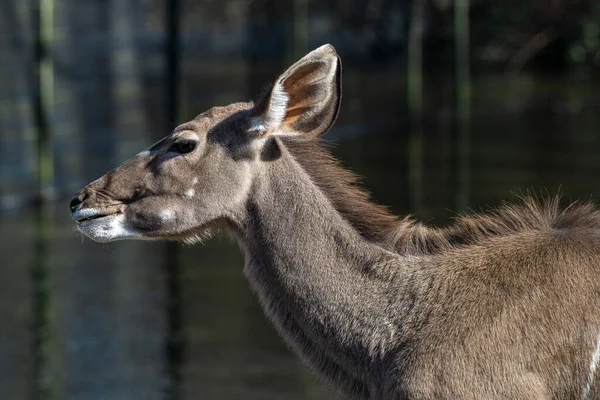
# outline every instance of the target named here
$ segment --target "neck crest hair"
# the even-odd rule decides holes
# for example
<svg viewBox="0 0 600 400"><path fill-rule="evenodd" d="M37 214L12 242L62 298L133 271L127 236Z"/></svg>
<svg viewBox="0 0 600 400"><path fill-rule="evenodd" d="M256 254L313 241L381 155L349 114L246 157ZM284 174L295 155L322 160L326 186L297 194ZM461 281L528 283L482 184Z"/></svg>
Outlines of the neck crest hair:
<svg viewBox="0 0 600 400"><path fill-rule="evenodd" d="M388 211L386 207L374 203L369 200L369 194L359 186L358 176L343 168L338 160L333 157L327 148L327 144L317 139L309 139L289 136L281 139L287 149L310 177L314 183L329 199L338 212L367 240L378 243L384 243L398 225L398 219Z"/></svg>
<svg viewBox="0 0 600 400"><path fill-rule="evenodd" d="M318 139L307 139L299 137L282 137L282 142L320 190L327 196L335 208L357 231L366 240L379 244L385 248L404 255L430 255L465 246L481 244L496 237L510 235L530 230L564 231L575 227L600 229L600 211L592 202L576 202L564 207L560 206L560 196L539 197L531 196L519 197L514 204L505 203L487 213L472 213L457 216L453 224L445 228L431 228L409 217L399 219L390 213L386 207L371 202L369 194L359 186L359 177L342 167L339 161L332 156L324 142Z"/></svg>

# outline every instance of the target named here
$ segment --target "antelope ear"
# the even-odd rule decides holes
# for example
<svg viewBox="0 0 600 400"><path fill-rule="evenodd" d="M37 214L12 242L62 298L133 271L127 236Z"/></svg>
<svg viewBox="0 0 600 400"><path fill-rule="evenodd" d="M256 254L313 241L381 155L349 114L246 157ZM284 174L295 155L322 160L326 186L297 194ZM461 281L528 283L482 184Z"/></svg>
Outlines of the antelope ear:
<svg viewBox="0 0 600 400"><path fill-rule="evenodd" d="M282 74L273 85L256 104L251 112L249 132L261 134L280 134L305 135L311 137L316 137L325 133L333 123L338 115L341 99L341 62L333 46L326 44L311 52L298 61Z"/></svg>

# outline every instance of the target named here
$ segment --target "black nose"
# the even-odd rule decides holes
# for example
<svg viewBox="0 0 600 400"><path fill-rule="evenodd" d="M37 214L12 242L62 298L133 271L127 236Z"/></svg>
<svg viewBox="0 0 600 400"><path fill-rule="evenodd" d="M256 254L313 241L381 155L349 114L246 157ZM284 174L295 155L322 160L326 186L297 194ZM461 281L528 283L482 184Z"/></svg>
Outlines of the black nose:
<svg viewBox="0 0 600 400"><path fill-rule="evenodd" d="M85 198L86 197L82 194L81 194L72 198L72 199L70 203L70 208L71 212L75 212L78 206L82 203Z"/></svg>

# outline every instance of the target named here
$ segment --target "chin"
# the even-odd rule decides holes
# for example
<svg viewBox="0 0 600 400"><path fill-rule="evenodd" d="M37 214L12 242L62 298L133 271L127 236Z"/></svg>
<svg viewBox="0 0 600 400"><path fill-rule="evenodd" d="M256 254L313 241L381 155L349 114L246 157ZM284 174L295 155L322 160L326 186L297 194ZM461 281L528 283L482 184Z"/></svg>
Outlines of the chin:
<svg viewBox="0 0 600 400"><path fill-rule="evenodd" d="M114 214L91 219L89 219L78 222L76 226L77 230L94 241L106 243L118 240L131 239L143 239L142 235L131 227L127 222L124 214Z"/></svg>

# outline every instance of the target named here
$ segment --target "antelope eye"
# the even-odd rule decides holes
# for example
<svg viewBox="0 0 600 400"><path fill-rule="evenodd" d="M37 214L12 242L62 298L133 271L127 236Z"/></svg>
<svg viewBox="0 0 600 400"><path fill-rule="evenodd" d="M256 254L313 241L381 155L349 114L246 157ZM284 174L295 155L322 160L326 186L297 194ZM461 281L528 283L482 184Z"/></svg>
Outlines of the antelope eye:
<svg viewBox="0 0 600 400"><path fill-rule="evenodd" d="M196 142L191 140L179 140L181 141L174 142L171 146L168 151L177 153L182 154L190 153L194 150L196 146Z"/></svg>

